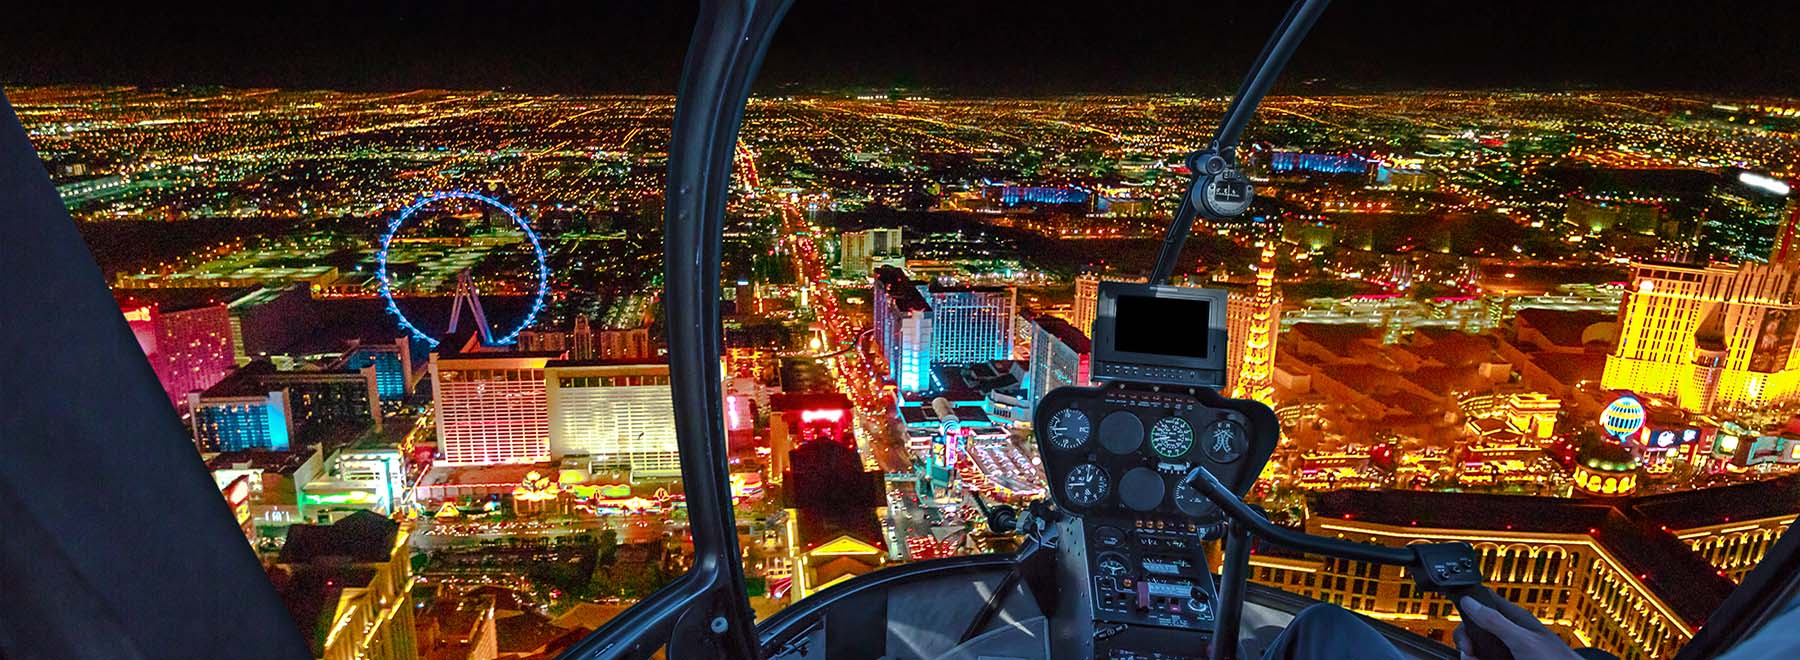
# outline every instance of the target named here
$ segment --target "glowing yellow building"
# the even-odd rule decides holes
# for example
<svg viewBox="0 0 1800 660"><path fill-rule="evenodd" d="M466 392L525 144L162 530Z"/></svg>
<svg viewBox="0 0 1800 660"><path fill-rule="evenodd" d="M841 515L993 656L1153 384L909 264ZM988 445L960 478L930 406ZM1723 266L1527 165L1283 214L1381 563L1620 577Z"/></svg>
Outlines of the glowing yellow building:
<svg viewBox="0 0 1800 660"><path fill-rule="evenodd" d="M1089 274L1082 274L1075 279L1075 296L1070 316L1067 320L1085 335L1092 337L1093 325L1097 316L1098 290L1100 281L1117 281L1135 283L1147 282L1146 278L1130 278L1110 275L1100 276Z"/></svg>
<svg viewBox="0 0 1800 660"><path fill-rule="evenodd" d="M323 660L414 660L418 658L412 590L415 582L411 564L410 523L400 524L369 511L359 511L330 525L292 525L277 562L270 567L271 579L312 648L313 657Z"/></svg>
<svg viewBox="0 0 1800 660"><path fill-rule="evenodd" d="M1275 283L1275 241L1265 239L1257 267L1255 284L1249 292L1232 291L1228 299L1227 328L1231 340L1228 352L1228 393L1234 398L1250 398L1273 406L1273 365L1279 332L1281 299Z"/></svg>
<svg viewBox="0 0 1800 660"><path fill-rule="evenodd" d="M1621 304L1619 344L1607 359L1601 384L1608 389L1627 390L1668 400L1690 411L1705 413L1718 409L1755 410L1800 402L1800 362L1796 362L1794 349L1800 324L1800 269L1778 262L1774 264L1720 265L1696 266L1656 263L1635 263L1629 288Z"/></svg>
<svg viewBox="0 0 1800 660"><path fill-rule="evenodd" d="M829 586L878 569L886 564L887 552L880 547L861 539L858 534L840 533L821 543L808 546L802 526L804 522L802 512L787 508L784 539L787 550L787 569L791 578L791 602L800 600Z"/></svg>
<svg viewBox="0 0 1800 660"><path fill-rule="evenodd" d="M1524 607L1572 644L1600 648L1627 660L1673 657L1792 522L1800 508L1800 478L1788 477L1758 483L1664 495L1592 500L1408 491L1338 491L1315 496L1306 526L1309 533L1391 546L1456 540L1469 541L1479 550L1488 584L1502 596ZM1418 591L1400 568L1332 558L1264 553L1251 557L1251 580L1351 609L1445 642L1460 620L1450 600Z"/></svg>

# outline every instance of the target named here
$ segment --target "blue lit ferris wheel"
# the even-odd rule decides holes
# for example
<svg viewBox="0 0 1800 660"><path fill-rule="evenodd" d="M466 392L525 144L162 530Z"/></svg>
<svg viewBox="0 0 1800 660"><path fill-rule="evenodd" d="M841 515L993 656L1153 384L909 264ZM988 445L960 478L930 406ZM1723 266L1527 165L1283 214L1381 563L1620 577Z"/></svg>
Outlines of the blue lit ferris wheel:
<svg viewBox="0 0 1800 660"><path fill-rule="evenodd" d="M478 302L474 300L472 289L464 291L459 283L458 299L453 308L451 327L453 331L462 302L461 297L468 294L472 313L486 343L497 345L510 345L516 343L519 333L533 325L547 298L550 276L546 253L542 247L538 236L527 220L511 207L491 197L477 193L457 191L445 191L426 195L405 208L388 224L380 240L377 263L377 276L380 282L379 293L385 303L388 313L394 316L401 328L434 348L441 342L416 326L400 309L393 295L389 273L389 248L397 233L414 214L426 206L447 199L469 199L493 207L505 213L522 232L532 248L538 267L538 281L529 309L516 325L503 335L492 336Z"/></svg>

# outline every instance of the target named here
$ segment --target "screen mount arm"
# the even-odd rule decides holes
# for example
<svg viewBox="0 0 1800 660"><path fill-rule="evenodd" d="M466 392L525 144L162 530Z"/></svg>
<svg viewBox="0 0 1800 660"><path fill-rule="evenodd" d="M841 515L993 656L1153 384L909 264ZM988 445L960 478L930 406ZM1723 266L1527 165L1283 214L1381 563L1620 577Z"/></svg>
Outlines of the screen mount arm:
<svg viewBox="0 0 1800 660"><path fill-rule="evenodd" d="M1211 220L1235 217L1246 211L1254 195L1247 180L1239 170L1236 154L1243 130L1280 73L1330 0L1295 0L1254 63L1226 111L1208 147L1188 155L1186 165L1192 177L1159 252L1157 261L1149 278L1150 284L1165 284L1172 274L1182 248L1196 218L1203 215Z"/></svg>

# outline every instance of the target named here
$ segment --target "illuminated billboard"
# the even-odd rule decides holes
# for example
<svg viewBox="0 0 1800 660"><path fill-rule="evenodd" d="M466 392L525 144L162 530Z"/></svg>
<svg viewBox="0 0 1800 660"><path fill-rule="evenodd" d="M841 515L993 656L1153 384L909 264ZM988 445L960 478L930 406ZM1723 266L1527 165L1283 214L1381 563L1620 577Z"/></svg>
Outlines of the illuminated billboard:
<svg viewBox="0 0 1800 660"><path fill-rule="evenodd" d="M1646 449L1654 451L1670 451L1696 442L1703 436L1698 428L1675 426L1652 426L1646 428L1643 434L1642 443Z"/></svg>
<svg viewBox="0 0 1800 660"><path fill-rule="evenodd" d="M242 474L229 482L221 491L231 509L238 523L243 530L247 539L254 539L254 527L252 523L252 519L250 499L253 491L250 474Z"/></svg>
<svg viewBox="0 0 1800 660"><path fill-rule="evenodd" d="M1730 464L1741 467L1771 464L1791 464L1800 463L1800 436L1786 435L1772 435L1740 436L1721 433L1715 440L1713 450L1714 457L1728 460Z"/></svg>
<svg viewBox="0 0 1800 660"><path fill-rule="evenodd" d="M1757 327L1757 332L1749 360L1749 370L1764 373L1775 373L1786 369L1795 340L1796 332L1800 327L1800 315L1786 309L1769 309L1764 314L1762 321Z"/></svg>
<svg viewBox="0 0 1800 660"><path fill-rule="evenodd" d="M1644 405L1634 396L1624 395L1614 400L1603 412L1601 418L1601 426L1608 434L1622 442L1644 427L1647 415Z"/></svg>

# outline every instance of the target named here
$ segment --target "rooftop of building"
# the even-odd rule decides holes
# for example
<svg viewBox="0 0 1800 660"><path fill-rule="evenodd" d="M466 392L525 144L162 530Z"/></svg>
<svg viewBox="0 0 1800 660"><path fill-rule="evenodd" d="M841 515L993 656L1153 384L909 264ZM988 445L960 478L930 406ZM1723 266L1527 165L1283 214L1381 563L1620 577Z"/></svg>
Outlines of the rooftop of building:
<svg viewBox="0 0 1800 660"><path fill-rule="evenodd" d="M929 405L903 406L899 409L902 420L906 425L937 423L940 418L935 408ZM976 405L960 405L953 407L952 411L960 422L970 424L990 424L990 419L986 410Z"/></svg>
<svg viewBox="0 0 1800 660"><path fill-rule="evenodd" d="M370 511L358 511L330 525L297 524L290 526L277 563L288 564L321 562L334 563L381 563L390 560L400 524Z"/></svg>
<svg viewBox="0 0 1800 660"><path fill-rule="evenodd" d="M885 546L875 510L885 504L881 474L863 470L858 451L854 447L827 441L816 440L800 444L790 452L791 466L786 479L788 487L784 492L785 505L798 511L798 530L804 547L811 548L846 535L878 547Z"/></svg>
<svg viewBox="0 0 1800 660"><path fill-rule="evenodd" d="M499 651L506 657L522 660L550 660L561 655L562 650L567 649L594 631L587 628L564 628L556 625L546 618L533 612L525 611L518 614L500 618L496 623Z"/></svg>
<svg viewBox="0 0 1800 660"><path fill-rule="evenodd" d="M847 536L877 548L886 548L879 521L873 508L863 509L827 509L801 508L796 510L798 533L803 546L809 549L817 547L843 536Z"/></svg>
<svg viewBox="0 0 1800 660"><path fill-rule="evenodd" d="M1079 354L1087 354L1091 352L1091 341L1087 334L1064 319L1048 315L1038 315L1033 321L1036 325L1065 345Z"/></svg>
<svg viewBox="0 0 1800 660"><path fill-rule="evenodd" d="M1300 323L1291 327L1282 340L1284 344L1293 345L1298 349L1301 341L1312 343L1327 354L1318 356L1336 360L1346 359L1379 350L1382 338L1382 329L1361 325L1310 323Z"/></svg>
<svg viewBox="0 0 1800 660"><path fill-rule="evenodd" d="M1685 530L1726 523L1800 513L1800 477L1791 476L1770 480L1669 494L1644 496L1633 499L1633 508L1672 530Z"/></svg>
<svg viewBox="0 0 1800 660"><path fill-rule="evenodd" d="M1551 344L1558 347L1580 348L1584 346L1583 335L1587 329L1595 324L1616 321L1617 313L1587 310L1560 310L1540 308L1518 309L1515 315L1515 324L1521 330L1528 327L1539 333Z"/></svg>
<svg viewBox="0 0 1800 660"><path fill-rule="evenodd" d="M954 400L982 399L988 392L1017 388L1022 384L1029 367L1029 363L1015 360L996 360L965 365L938 365L931 367L934 390L927 398L936 398L940 396Z"/></svg>
<svg viewBox="0 0 1800 660"><path fill-rule="evenodd" d="M917 287L919 283L914 281L901 269L891 266L880 266L873 271L874 286L881 289L899 312L929 311L930 306Z"/></svg>
<svg viewBox="0 0 1800 660"><path fill-rule="evenodd" d="M434 622L446 637L458 640L465 640L476 631L477 626L495 607L495 598L489 593L471 593L456 595L446 593L447 589L440 589L419 615L419 619Z"/></svg>
<svg viewBox="0 0 1800 660"><path fill-rule="evenodd" d="M234 370L221 380L205 390L201 395L203 400L208 399L263 396L269 391L260 381L258 377L275 373L277 369L272 363L264 360L256 360Z"/></svg>
<svg viewBox="0 0 1800 660"><path fill-rule="evenodd" d="M490 345L482 342L477 332L472 328L467 328L453 335L442 337L437 348L438 359L470 360L535 359L547 361L565 359L567 355L567 350L542 350L536 351L516 350L516 345Z"/></svg>
<svg viewBox="0 0 1800 660"><path fill-rule="evenodd" d="M359 381L365 377L359 370L340 369L306 368L283 371L269 361L258 359L234 370L202 394L202 399L262 396L275 389L280 389L283 383L341 379Z"/></svg>
<svg viewBox="0 0 1800 660"><path fill-rule="evenodd" d="M329 632L335 624L336 606L344 589L367 587L377 573L376 565L391 560L400 524L372 512L359 511L331 525L293 525L289 529L277 563L271 567L271 579L295 622L306 635L315 655L321 657Z"/></svg>
<svg viewBox="0 0 1800 660"><path fill-rule="evenodd" d="M315 450L293 451L282 451L255 449L223 452L214 455L207 459L206 463L209 470L242 469L254 469L281 474L291 475L312 457Z"/></svg>
<svg viewBox="0 0 1800 660"><path fill-rule="evenodd" d="M134 309L153 304L161 313L170 313L205 307L225 305L259 291L261 287L240 287L236 288L148 288L140 289L126 288L114 289L113 294L122 310Z"/></svg>
<svg viewBox="0 0 1800 660"><path fill-rule="evenodd" d="M1595 353L1540 355L1533 356L1532 363L1543 370L1559 383L1573 384L1585 381L1599 381L1604 371L1607 355L1601 351Z"/></svg>
<svg viewBox="0 0 1800 660"><path fill-rule="evenodd" d="M472 465L435 465L423 474L417 484L422 487L439 486L495 486L521 483L527 474L533 471L552 476L557 474L557 462L538 464Z"/></svg>
<svg viewBox="0 0 1800 660"><path fill-rule="evenodd" d="M326 640L335 622L336 608L344 589L366 587L375 576L376 569L366 565L340 564L282 566L272 567L270 577L296 625L306 638L315 658L323 657Z"/></svg>
<svg viewBox="0 0 1800 660"><path fill-rule="evenodd" d="M1400 349L1426 360L1451 366L1470 366L1485 363L1498 363L1506 361L1498 352L1494 338L1486 335L1472 334L1449 328L1424 327L1416 329L1407 341L1397 345Z"/></svg>
<svg viewBox="0 0 1800 660"><path fill-rule="evenodd" d="M669 368L666 356L652 356L643 358L577 359L552 359L545 364L546 368L595 367L657 367L665 371Z"/></svg>
<svg viewBox="0 0 1800 660"><path fill-rule="evenodd" d="M1736 585L1677 538L1674 532L1738 521L1791 517L1800 512L1800 477L1791 476L1762 482L1669 494L1611 499L1572 499L1419 491L1334 491L1316 496L1312 504L1313 515L1392 526L1479 532L1534 533L1589 536L1622 564L1686 622L1700 626Z"/></svg>
<svg viewBox="0 0 1800 660"><path fill-rule="evenodd" d="M823 393L836 392L829 373L815 359L803 356L781 357L778 362L779 382L781 389L791 393L798 394L818 392Z"/></svg>

